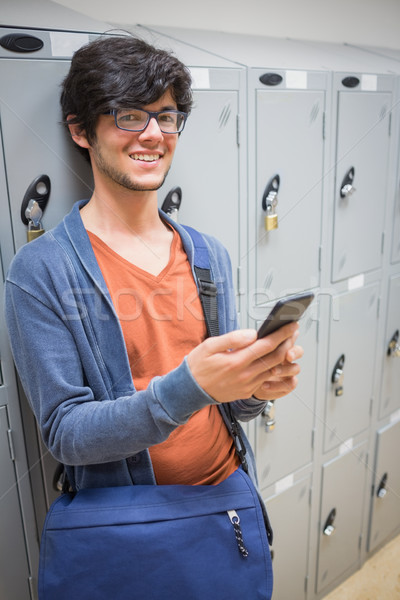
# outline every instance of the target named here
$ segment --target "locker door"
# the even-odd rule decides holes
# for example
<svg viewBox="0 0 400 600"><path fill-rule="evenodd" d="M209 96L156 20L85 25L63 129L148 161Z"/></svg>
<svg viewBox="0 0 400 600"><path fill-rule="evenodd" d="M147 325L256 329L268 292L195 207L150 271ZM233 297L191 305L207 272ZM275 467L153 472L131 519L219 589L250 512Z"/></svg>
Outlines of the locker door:
<svg viewBox="0 0 400 600"><path fill-rule="evenodd" d="M383 358L382 381L382 385L380 403L380 418L387 416L393 412L400 408L400 275L395 275L390 280L388 309L387 316L384 354Z"/></svg>
<svg viewBox="0 0 400 600"><path fill-rule="evenodd" d="M1 119L12 223L16 249L26 242L26 227L21 220L21 206L26 190L33 180L40 175L48 174L51 184L51 193L43 220L44 228L49 229L58 223L71 208L74 201L91 195L90 186L90 175L84 159L80 157L60 122L61 118L59 107L59 86L68 69L68 62L59 60L29 60L9 59L0 61L2 92L0 101Z"/></svg>
<svg viewBox="0 0 400 600"><path fill-rule="evenodd" d="M270 299L285 295L288 291L312 288L319 284L319 254L321 230L323 165L324 148L323 123L325 96L323 91L313 90L256 90L256 178L257 184L256 201L256 287L262 303L263 293ZM278 217L278 228L266 232L265 225L266 212L263 208L262 199L268 184L278 174L280 182L277 198L276 213Z"/></svg>
<svg viewBox="0 0 400 600"><path fill-rule="evenodd" d="M239 225L240 221L239 204L239 151L237 139L238 92L234 90L211 90L198 90L194 92L195 107L188 119L185 129L179 140L172 167L165 183L159 191L160 206L169 189L179 186L182 190L182 201L178 219L180 223L190 225L203 232L213 235L225 245L231 257L234 273L239 263L240 251Z"/></svg>
<svg viewBox="0 0 400 600"><path fill-rule="evenodd" d="M362 526L363 500L365 489L366 467L366 443L328 462L323 465L319 547L317 570L317 593L356 566L360 556L360 538Z"/></svg>
<svg viewBox="0 0 400 600"><path fill-rule="evenodd" d="M376 356L376 337L378 317L378 285L373 285L339 295L332 301L331 328L329 350L325 417L324 450L329 450L368 428L370 416L370 407Z"/></svg>
<svg viewBox="0 0 400 600"><path fill-rule="evenodd" d="M271 416L265 411L265 416L258 417L256 424L255 452L259 477L260 488L263 488L305 466L312 461L312 442L315 413L315 387L318 351L317 336L317 317L318 307L315 300L308 312L300 321L300 331L299 342L305 350L303 358L299 362L301 369L298 386L295 391L283 398L277 400L274 404L274 413L275 425L273 429L267 425Z"/></svg>
<svg viewBox="0 0 400 600"><path fill-rule="evenodd" d="M393 237L392 241L391 262L396 263L400 262L400 174L399 179L397 186L395 200L393 219ZM399 167L400 170L400 164Z"/></svg>
<svg viewBox="0 0 400 600"><path fill-rule="evenodd" d="M301 600L306 598L306 580L308 564L309 526L310 517L309 494L312 482L307 478L296 483L291 487L266 501L268 512L274 532L274 540L272 548L274 579L274 589L273 596L274 600L287 600L291 599Z"/></svg>
<svg viewBox="0 0 400 600"><path fill-rule="evenodd" d="M26 600L31 599L28 582L30 575L27 560L25 541L21 516L21 512L15 472L9 446L9 425L6 406L0 406L0 470L1 474L0 485L0 597L9 600Z"/></svg>
<svg viewBox="0 0 400 600"><path fill-rule="evenodd" d="M382 236L384 227L387 179L389 139L389 117L391 105L391 95L387 93L340 92L338 106L335 202L332 279L338 281L360 273L380 268L382 260ZM345 185L353 186L345 191Z"/></svg>
<svg viewBox="0 0 400 600"><path fill-rule="evenodd" d="M400 454L400 421L381 429L377 434L376 454L374 474L374 482L371 511L371 520L368 547L368 551L373 551L400 527L400 472L398 466L398 458Z"/></svg>

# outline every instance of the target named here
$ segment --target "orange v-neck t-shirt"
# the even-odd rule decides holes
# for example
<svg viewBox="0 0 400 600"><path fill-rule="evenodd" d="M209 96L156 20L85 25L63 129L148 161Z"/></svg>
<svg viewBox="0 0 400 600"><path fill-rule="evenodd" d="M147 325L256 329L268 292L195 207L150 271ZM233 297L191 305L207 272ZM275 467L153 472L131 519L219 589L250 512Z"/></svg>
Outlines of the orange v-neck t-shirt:
<svg viewBox="0 0 400 600"><path fill-rule="evenodd" d="M178 366L186 355L206 338L206 328L202 309L195 282L179 234L174 230L168 265L156 276L135 266L115 252L92 232L88 233L95 255L107 285L121 324L130 363L133 380L137 390L144 390L154 376L166 374ZM149 448L157 484L176 484L199 485L217 484L227 478L237 467L239 463L232 440L217 406L210 405L194 413L186 424L177 427L164 442Z"/></svg>

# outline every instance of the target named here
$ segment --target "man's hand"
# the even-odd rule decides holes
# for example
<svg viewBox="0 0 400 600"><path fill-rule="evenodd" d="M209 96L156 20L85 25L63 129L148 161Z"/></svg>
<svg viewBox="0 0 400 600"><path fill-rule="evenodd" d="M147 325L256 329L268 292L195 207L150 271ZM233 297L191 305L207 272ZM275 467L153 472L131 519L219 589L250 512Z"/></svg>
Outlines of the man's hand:
<svg viewBox="0 0 400 600"><path fill-rule="evenodd" d="M238 330L219 336L208 338L189 353L188 364L195 379L202 389L218 402L229 402L254 396L262 401L275 399L284 396L293 390L297 384L296 376L300 370L299 366L293 362L303 355L302 348L294 345L299 326L296 322L282 327L272 334L261 339L257 339L257 332L253 330Z"/></svg>

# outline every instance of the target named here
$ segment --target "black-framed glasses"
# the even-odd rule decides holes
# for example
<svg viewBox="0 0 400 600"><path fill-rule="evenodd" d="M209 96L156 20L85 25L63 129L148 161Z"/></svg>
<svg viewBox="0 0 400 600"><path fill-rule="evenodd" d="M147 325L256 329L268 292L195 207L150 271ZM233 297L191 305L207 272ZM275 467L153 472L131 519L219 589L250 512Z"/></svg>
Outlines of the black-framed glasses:
<svg viewBox="0 0 400 600"><path fill-rule="evenodd" d="M160 130L164 133L179 133L183 131L188 114L177 110L149 111L142 109L112 109L106 113L114 116L116 126L120 129L128 131L139 132L145 130L151 118L155 118L159 126Z"/></svg>

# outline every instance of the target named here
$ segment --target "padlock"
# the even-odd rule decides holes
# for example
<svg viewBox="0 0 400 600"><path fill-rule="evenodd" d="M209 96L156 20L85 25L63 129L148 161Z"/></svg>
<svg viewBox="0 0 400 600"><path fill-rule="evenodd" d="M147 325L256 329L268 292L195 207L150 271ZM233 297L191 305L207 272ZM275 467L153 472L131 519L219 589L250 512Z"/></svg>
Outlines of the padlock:
<svg viewBox="0 0 400 600"><path fill-rule="evenodd" d="M270 231L278 228L278 216L273 207L271 205L271 211L269 214L267 211L267 215L265 217L265 227L266 231Z"/></svg>
<svg viewBox="0 0 400 600"><path fill-rule="evenodd" d="M270 231L278 228L278 216L276 212L276 208L278 201L278 192L280 184L280 176L277 174L269 181L264 191L262 199L262 209L266 212L265 219L265 230Z"/></svg>
<svg viewBox="0 0 400 600"><path fill-rule="evenodd" d="M29 203L25 211L25 216L28 220L27 241L29 242L41 236L44 232L41 222L43 212L39 205L37 201L32 199Z"/></svg>
<svg viewBox="0 0 400 600"><path fill-rule="evenodd" d="M40 227L39 229L30 229L30 227L27 231L27 241L30 242L35 239L41 236L45 231L44 229Z"/></svg>

